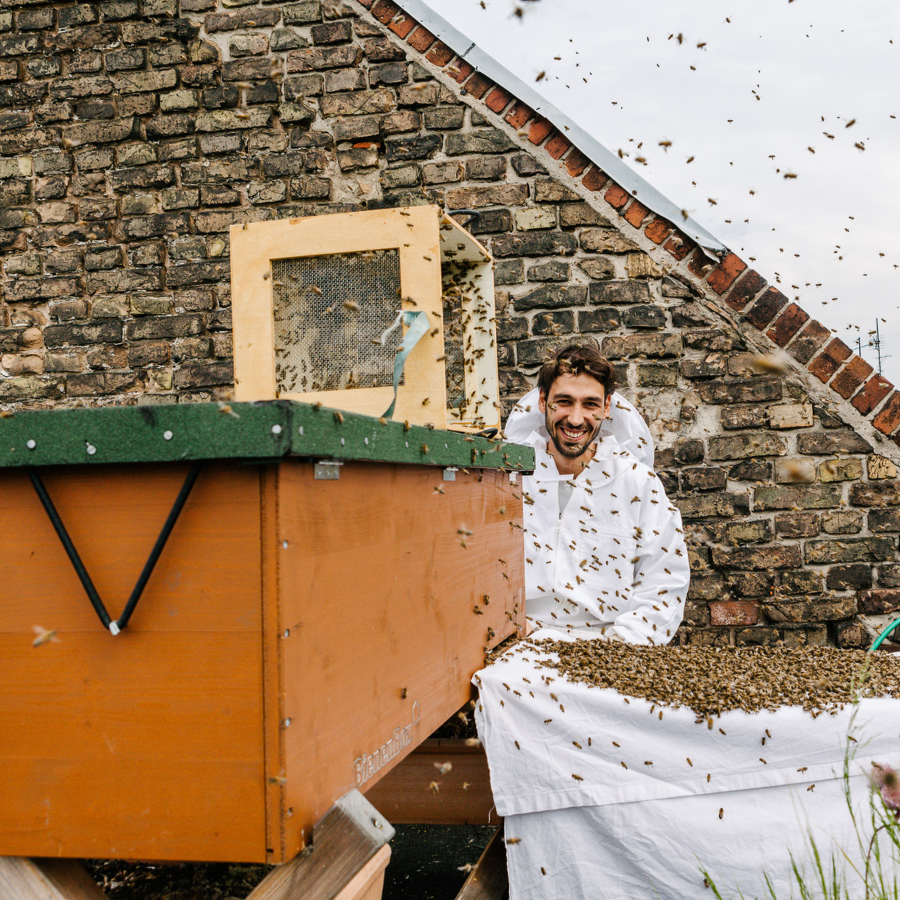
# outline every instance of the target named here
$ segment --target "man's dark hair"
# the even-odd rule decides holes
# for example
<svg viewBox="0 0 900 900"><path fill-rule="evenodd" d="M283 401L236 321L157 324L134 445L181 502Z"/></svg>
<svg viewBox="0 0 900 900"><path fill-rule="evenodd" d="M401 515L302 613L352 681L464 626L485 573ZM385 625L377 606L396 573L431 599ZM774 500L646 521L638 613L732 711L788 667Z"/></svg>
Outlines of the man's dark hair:
<svg viewBox="0 0 900 900"><path fill-rule="evenodd" d="M560 375L567 374L577 375L586 374L597 380L604 387L606 397L612 396L616 386L616 373L609 361L602 356L597 346L589 342L568 344L555 352L543 364L538 374L537 383L542 394L548 396L552 385Z"/></svg>

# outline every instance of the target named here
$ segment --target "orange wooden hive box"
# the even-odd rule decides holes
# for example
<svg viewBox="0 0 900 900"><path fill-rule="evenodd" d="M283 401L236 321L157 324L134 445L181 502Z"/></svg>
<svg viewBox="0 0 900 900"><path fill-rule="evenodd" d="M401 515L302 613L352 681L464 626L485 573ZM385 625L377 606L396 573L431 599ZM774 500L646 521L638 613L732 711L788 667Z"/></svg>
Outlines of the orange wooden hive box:
<svg viewBox="0 0 900 900"><path fill-rule="evenodd" d="M294 858L331 805L353 787L365 792L468 700L470 675L481 666L485 648L496 645L523 622L522 502L516 472L533 466L531 450L477 438L290 402L20 412L0 421L0 515L2 522L0 641L0 855L279 863ZM197 478L136 604L126 603L186 481ZM51 519L52 506L95 587L96 611Z"/></svg>

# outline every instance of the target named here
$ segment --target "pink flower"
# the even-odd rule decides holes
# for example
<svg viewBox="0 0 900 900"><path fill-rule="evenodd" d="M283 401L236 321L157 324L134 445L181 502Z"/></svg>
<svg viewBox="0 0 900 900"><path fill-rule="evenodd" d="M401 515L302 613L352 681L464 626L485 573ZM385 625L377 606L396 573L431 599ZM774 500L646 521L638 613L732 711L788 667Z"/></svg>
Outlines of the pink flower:
<svg viewBox="0 0 900 900"><path fill-rule="evenodd" d="M896 771L889 766L874 763L870 779L874 789L878 791L885 807L893 813L895 819L900 819L900 777Z"/></svg>

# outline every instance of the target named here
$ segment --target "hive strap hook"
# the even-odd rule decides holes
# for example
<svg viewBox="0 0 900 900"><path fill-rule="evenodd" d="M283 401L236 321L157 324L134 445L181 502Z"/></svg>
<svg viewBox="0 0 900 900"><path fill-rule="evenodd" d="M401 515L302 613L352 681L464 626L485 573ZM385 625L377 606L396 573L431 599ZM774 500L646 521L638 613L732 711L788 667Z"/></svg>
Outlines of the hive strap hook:
<svg viewBox="0 0 900 900"><path fill-rule="evenodd" d="M397 399L399 383L402 376L406 360L418 342L427 332L430 326L427 314L423 311L401 311L391 326L383 332L379 341L383 345L389 333L402 323L406 326L407 330L395 357L393 373L393 400L388 408L381 417L390 419L393 414Z"/></svg>
<svg viewBox="0 0 900 900"><path fill-rule="evenodd" d="M34 488L75 570L100 621L115 636L126 627L197 479L202 463L196 460L192 465L146 563L122 613L117 620L112 620L90 577L46 488L36 469L29 467L28 474Z"/></svg>

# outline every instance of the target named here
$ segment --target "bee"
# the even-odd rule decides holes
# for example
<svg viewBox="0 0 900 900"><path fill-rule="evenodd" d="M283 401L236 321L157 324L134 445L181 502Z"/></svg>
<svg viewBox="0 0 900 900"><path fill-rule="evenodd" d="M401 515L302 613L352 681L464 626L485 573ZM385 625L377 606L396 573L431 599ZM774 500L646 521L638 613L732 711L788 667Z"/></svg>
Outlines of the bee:
<svg viewBox="0 0 900 900"><path fill-rule="evenodd" d="M723 818L724 814L724 809L720 807L718 814L718 816L720 820Z"/></svg>
<svg viewBox="0 0 900 900"><path fill-rule="evenodd" d="M45 629L39 626L32 626L36 636L31 645L36 648L44 645L48 643L59 643L56 629Z"/></svg>
<svg viewBox="0 0 900 900"><path fill-rule="evenodd" d="M577 781L583 781L584 779L580 776L579 775L572 773L572 778Z"/></svg>
<svg viewBox="0 0 900 900"><path fill-rule="evenodd" d="M442 775L446 774L452 770L452 763L448 762L441 763L435 762L434 767L438 769L439 773Z"/></svg>

